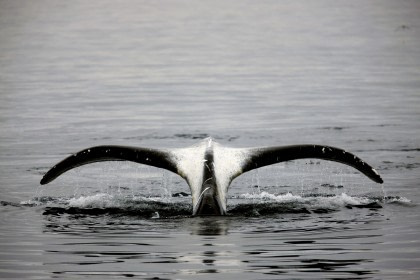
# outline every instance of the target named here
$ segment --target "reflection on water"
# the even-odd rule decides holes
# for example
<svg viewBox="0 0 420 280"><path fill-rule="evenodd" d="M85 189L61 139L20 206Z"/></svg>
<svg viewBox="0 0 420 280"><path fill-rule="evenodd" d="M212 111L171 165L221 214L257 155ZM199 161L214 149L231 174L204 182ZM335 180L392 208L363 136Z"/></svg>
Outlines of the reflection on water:
<svg viewBox="0 0 420 280"><path fill-rule="evenodd" d="M102 214L78 214L44 215L44 233L65 236L61 243L47 243L43 253L51 260L45 263L55 275L81 276L99 276L112 275L116 277L127 277L140 276L170 278L193 278L199 275L234 275L239 272L247 279L253 279L257 275L265 275L267 280L279 275L288 275L292 278L311 278L313 272L323 272L326 278L343 279L365 279L380 272L374 268L374 249L382 243L383 237L380 225L384 218L383 214L376 209L357 208L328 213L306 215L290 213L279 216L244 217L240 216L214 217L183 217L163 219L150 219ZM353 212L353 219L348 219L349 210ZM130 267L130 271L125 270Z"/></svg>
<svg viewBox="0 0 420 280"><path fill-rule="evenodd" d="M75 198L55 197L40 197L20 204L3 202L2 206L9 214L38 215L42 218L42 234L33 235L37 242L30 243L38 253L36 270L62 278L87 276L92 277L146 277L194 279L198 277L233 277L275 279L280 276L300 279L313 278L313 273L321 273L325 278L342 279L363 279L382 276L383 263L378 263L378 251L387 254L407 254L406 242L390 242L389 235L396 231L385 229L390 210L399 212L415 208L414 204L404 197L390 197L337 195L305 194L307 195L271 194L263 191L259 193L240 195L234 198L227 216L220 217L214 216L191 217L190 197L175 197L174 200L105 194L96 194ZM13 250L18 250L27 246L19 241ZM35 224L27 223L32 232ZM159 219L153 214L159 212ZM392 262L391 258L381 260ZM384 248L386 239L389 244Z"/></svg>
<svg viewBox="0 0 420 280"><path fill-rule="evenodd" d="M196 217L190 221L189 225L189 229L192 235L198 235L211 236L214 235L224 235L228 234L229 225L230 223L230 219L226 217L214 217L208 216L210 217Z"/></svg>

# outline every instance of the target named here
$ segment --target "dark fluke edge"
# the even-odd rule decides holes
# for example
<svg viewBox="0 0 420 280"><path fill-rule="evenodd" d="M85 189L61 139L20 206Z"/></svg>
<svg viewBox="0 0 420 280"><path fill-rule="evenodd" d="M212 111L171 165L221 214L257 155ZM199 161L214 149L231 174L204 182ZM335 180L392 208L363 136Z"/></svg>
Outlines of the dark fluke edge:
<svg viewBox="0 0 420 280"><path fill-rule="evenodd" d="M144 148L121 146L115 146L112 145L108 146L102 146L92 147L78 152L66 158L57 164L45 174L40 183L43 185L52 181L62 174L71 169L87 164L104 161L122 161L122 160L135 162L169 170L176 173L177 171L175 163L173 163L168 152L163 150L159 150Z"/></svg>
<svg viewBox="0 0 420 280"><path fill-rule="evenodd" d="M384 183L377 171L365 162L353 154L341 149L329 146L313 145L293 145L291 146L270 147L264 148L254 148L249 150L252 155L243 167L243 172L264 166L274 164L280 162L308 158L313 158L339 162L350 166L358 170L377 183Z"/></svg>
<svg viewBox="0 0 420 280"><path fill-rule="evenodd" d="M261 167L286 161L308 158L313 158L339 162L353 167L377 183L383 183L382 179L375 169L353 154L338 148L319 145L299 145L272 147L250 148L230 148L221 146L210 137L195 145L187 148L170 150L120 146L98 146L83 150L64 159L48 171L41 180L42 185L49 183L68 170L90 163L105 161L125 160L165 169L175 173L185 179L190 187L193 205L193 215L225 215L228 188L233 179L246 172Z"/></svg>

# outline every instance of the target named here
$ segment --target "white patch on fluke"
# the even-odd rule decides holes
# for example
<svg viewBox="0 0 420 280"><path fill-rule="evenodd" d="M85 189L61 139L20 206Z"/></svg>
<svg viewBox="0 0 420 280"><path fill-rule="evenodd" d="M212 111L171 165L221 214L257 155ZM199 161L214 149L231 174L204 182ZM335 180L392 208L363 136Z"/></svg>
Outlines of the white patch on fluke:
<svg viewBox="0 0 420 280"><path fill-rule="evenodd" d="M177 164L178 174L186 180L191 188L191 192L193 205L197 205L196 204L200 195L200 189L202 185L203 175L203 165L197 163L203 162L204 157L206 149L206 145L202 142L198 144L187 148L171 150L171 154L174 160Z"/></svg>
<svg viewBox="0 0 420 280"><path fill-rule="evenodd" d="M214 167L216 178L216 183L219 189L220 200L224 208L226 205L226 195L230 184L233 179L242 173L242 166L246 155L243 149L230 148L224 147L216 143L214 146Z"/></svg>
<svg viewBox="0 0 420 280"><path fill-rule="evenodd" d="M226 210L226 196L228 188L232 180L237 176L242 173L242 167L247 154L245 149L230 148L222 146L210 138L208 139L188 148L178 149L171 151L173 159L177 164L178 173L184 178L186 179L191 189L193 207L195 207L202 193L200 191L203 184L204 167L207 166L207 161L205 157L206 150L213 148L213 164L216 180L217 190L222 208Z"/></svg>

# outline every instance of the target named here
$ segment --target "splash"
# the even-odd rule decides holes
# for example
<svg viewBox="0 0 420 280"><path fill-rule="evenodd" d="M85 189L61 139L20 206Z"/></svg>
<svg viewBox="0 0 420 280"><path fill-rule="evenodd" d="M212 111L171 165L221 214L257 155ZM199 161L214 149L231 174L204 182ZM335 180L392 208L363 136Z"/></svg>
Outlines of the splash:
<svg viewBox="0 0 420 280"><path fill-rule="evenodd" d="M43 215L60 215L64 214L91 215L100 215L135 216L140 218L155 219L182 217L190 217L192 212L191 197L182 195L174 194L170 199L162 197L149 197L118 194L98 193L90 195L84 195L77 197L39 197L18 203L1 202L1 206L30 207L44 207ZM297 195L290 192L282 194L275 194L264 191L258 193L245 193L229 199L228 216L252 216L279 215L291 213L311 214L316 213L326 213L348 209L359 208L376 209L381 208L385 205L408 206L414 205L408 198L396 196L356 196L345 193L337 194L325 194L313 193Z"/></svg>
<svg viewBox="0 0 420 280"><path fill-rule="evenodd" d="M165 199L159 198L135 197L124 197L106 194L97 194L95 195L69 199L69 200L67 205L51 206L45 208L44 215L78 214L85 215L101 215L132 216L136 216L140 218L167 218L183 216L189 216L192 210L189 199L188 197L187 200L180 198L170 202Z"/></svg>
<svg viewBox="0 0 420 280"><path fill-rule="evenodd" d="M259 201L270 201L270 200L282 203L298 202L303 203L321 203L326 205L324 206L331 205L344 206L348 204L364 204L370 202L369 198L365 197L354 197L343 193L340 195L328 195L322 196L309 194L304 196L299 195L295 195L289 192L285 194L278 195L272 194L264 191L256 194L255 193L251 194L247 193L242 195L244 199L259 199Z"/></svg>
<svg viewBox="0 0 420 280"><path fill-rule="evenodd" d="M138 202L147 201L148 199L144 197L134 197L130 199L116 195L112 195L104 193L99 193L101 194L97 194L89 196L83 196L76 198L71 198L68 202L69 207L90 208L110 208L114 207L121 208L125 207L133 203Z"/></svg>
<svg viewBox="0 0 420 280"><path fill-rule="evenodd" d="M311 194L303 196L299 195L295 195L289 192L285 194L276 195L264 191L258 194L252 194L246 193L241 196L245 199L252 200L258 204L271 204L275 203L281 206L291 206L304 208L309 211L312 209L320 209L337 210L344 207L350 208L351 207L361 207L365 206L373 208L382 208L378 200L366 197L359 197L351 196L345 193L338 195L311 195Z"/></svg>

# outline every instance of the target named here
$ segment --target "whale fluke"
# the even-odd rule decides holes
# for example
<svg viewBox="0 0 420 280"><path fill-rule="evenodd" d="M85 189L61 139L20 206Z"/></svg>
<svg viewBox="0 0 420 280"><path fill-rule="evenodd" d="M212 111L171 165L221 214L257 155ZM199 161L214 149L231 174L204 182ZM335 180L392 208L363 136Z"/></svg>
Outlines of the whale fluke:
<svg viewBox="0 0 420 280"><path fill-rule="evenodd" d="M383 183L382 179L375 169L353 154L338 148L319 145L301 145L270 147L244 148L226 148L209 138L191 147L170 150L120 146L97 146L83 150L66 158L57 164L46 173L40 182L43 186L70 169L94 162L122 160L135 162L165 169L175 173L185 179L190 187L193 205L193 215L222 215L226 214L227 191L232 180L244 173L251 170L276 163L298 159L313 158L339 162L353 167L358 170L377 183Z"/></svg>
<svg viewBox="0 0 420 280"><path fill-rule="evenodd" d="M377 183L383 183L382 179L375 169L353 154L342 149L329 146L317 145L293 145L289 146L268 147L258 148L254 148L248 149L249 156L245 160L243 164L242 171L244 173L251 170L265 166L281 162L299 159L313 158L337 162L351 166L358 170Z"/></svg>
<svg viewBox="0 0 420 280"><path fill-rule="evenodd" d="M165 169L177 173L176 163L172 159L168 151L148 148L121 146L116 146L111 145L107 146L98 146L85 149L74 154L66 158L57 164L48 171L41 180L40 184L44 185L52 181L62 174L71 169L87 164L104 161L130 161Z"/></svg>

